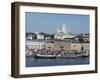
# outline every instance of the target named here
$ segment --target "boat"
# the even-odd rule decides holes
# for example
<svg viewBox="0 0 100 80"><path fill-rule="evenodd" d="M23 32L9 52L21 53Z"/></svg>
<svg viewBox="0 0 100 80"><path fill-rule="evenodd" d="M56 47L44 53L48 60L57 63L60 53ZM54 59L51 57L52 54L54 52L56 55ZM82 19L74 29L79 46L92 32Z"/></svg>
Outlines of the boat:
<svg viewBox="0 0 100 80"><path fill-rule="evenodd" d="M88 57L89 55L90 54L86 53L81 56L83 57Z"/></svg>
<svg viewBox="0 0 100 80"><path fill-rule="evenodd" d="M79 56L75 55L67 55L61 56L63 55L57 55L56 58L77 58Z"/></svg>
<svg viewBox="0 0 100 80"><path fill-rule="evenodd" d="M55 54L51 54L53 53L48 54L44 54L36 53L35 56L37 58L73 58L84 57L88 57L89 55L89 53L87 52L81 52L81 54L77 53L79 54L72 53L68 53L58 54L59 55Z"/></svg>
<svg viewBox="0 0 100 80"><path fill-rule="evenodd" d="M34 55L32 51L26 51L26 57L31 57L35 56L35 53Z"/></svg>
<svg viewBox="0 0 100 80"><path fill-rule="evenodd" d="M36 54L35 57L38 58L45 58L43 59L48 58L56 58L56 55L44 54Z"/></svg>

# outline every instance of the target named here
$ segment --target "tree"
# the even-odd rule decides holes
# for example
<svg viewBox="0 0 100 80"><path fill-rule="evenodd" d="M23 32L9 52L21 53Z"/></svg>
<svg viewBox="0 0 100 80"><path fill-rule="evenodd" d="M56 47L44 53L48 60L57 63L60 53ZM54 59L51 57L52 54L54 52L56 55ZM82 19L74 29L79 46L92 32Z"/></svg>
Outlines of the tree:
<svg viewBox="0 0 100 80"><path fill-rule="evenodd" d="M54 39L54 34L51 34L51 39Z"/></svg>
<svg viewBox="0 0 100 80"><path fill-rule="evenodd" d="M33 39L37 40L35 39L37 39L36 33L33 37Z"/></svg>

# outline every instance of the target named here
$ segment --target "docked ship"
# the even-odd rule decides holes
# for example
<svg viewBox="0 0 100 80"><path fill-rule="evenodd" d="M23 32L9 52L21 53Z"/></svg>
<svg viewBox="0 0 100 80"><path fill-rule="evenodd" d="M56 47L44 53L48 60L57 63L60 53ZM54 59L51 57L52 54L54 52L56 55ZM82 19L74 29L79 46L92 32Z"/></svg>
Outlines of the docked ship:
<svg viewBox="0 0 100 80"><path fill-rule="evenodd" d="M79 54L71 53L66 53L62 55L62 54L57 55L55 54L38 54L38 53L34 56L37 58L45 58L43 59L48 58L54 58L52 59L57 58L71 58L84 57L88 57L90 55L88 53L84 52L80 53L82 54L77 53Z"/></svg>
<svg viewBox="0 0 100 80"><path fill-rule="evenodd" d="M45 54L36 54L35 57L38 58L45 58L43 59L48 58L56 58L56 55L52 55L48 54L44 55Z"/></svg>

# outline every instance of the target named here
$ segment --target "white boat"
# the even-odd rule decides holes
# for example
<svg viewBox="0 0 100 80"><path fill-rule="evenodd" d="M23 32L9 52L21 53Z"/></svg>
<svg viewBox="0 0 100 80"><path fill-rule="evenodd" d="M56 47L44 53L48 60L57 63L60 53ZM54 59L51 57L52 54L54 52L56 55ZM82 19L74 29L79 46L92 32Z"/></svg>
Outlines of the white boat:
<svg viewBox="0 0 100 80"><path fill-rule="evenodd" d="M88 54L90 53L86 52L84 53L83 53L82 57L88 57L90 55Z"/></svg>
<svg viewBox="0 0 100 80"><path fill-rule="evenodd" d="M41 54L36 54L35 57L38 58L56 58L56 55L51 55L45 54L47 55Z"/></svg>

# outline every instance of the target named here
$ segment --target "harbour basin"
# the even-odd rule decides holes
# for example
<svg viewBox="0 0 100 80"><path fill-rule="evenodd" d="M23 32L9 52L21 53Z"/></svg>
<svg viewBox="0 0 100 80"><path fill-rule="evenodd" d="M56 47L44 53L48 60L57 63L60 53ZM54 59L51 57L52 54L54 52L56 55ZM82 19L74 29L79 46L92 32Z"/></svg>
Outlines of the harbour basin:
<svg viewBox="0 0 100 80"><path fill-rule="evenodd" d="M47 58L45 59L41 58L43 59L39 58L31 57L26 57L26 67L37 67L50 66L57 66L70 65L88 65L89 63L89 55L88 57L84 57L70 58L53 58L55 59Z"/></svg>

